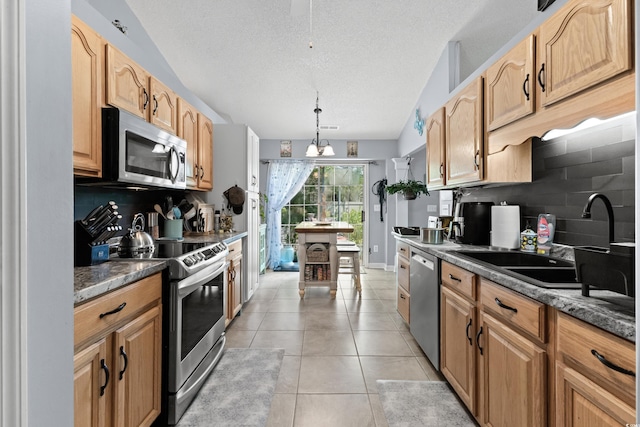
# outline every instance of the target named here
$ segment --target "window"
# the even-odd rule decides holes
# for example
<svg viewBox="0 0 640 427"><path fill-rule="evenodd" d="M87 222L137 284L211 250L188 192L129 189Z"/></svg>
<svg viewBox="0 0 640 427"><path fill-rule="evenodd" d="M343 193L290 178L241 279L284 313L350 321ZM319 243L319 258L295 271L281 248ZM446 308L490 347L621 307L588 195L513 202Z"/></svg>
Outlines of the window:
<svg viewBox="0 0 640 427"><path fill-rule="evenodd" d="M363 165L319 165L314 168L303 188L282 210L281 216L282 224L282 244L297 244L297 234L294 229L297 224L312 217L317 220L328 220L349 222L354 228L354 232L348 235L349 239L362 247L363 239L363 232L362 213L364 209L364 175L365 169Z"/></svg>

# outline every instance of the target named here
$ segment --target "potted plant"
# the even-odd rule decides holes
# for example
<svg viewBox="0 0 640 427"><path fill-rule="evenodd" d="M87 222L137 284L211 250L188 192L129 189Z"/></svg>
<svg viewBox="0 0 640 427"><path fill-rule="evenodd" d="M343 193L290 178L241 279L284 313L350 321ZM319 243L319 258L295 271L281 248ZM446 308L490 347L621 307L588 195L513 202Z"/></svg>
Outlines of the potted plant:
<svg viewBox="0 0 640 427"><path fill-rule="evenodd" d="M386 187L386 191L390 194L394 194L399 192L403 193L405 200L414 200L422 194L430 195L429 194L427 187L422 181L418 181L411 179L404 181L400 181L396 183L390 185Z"/></svg>

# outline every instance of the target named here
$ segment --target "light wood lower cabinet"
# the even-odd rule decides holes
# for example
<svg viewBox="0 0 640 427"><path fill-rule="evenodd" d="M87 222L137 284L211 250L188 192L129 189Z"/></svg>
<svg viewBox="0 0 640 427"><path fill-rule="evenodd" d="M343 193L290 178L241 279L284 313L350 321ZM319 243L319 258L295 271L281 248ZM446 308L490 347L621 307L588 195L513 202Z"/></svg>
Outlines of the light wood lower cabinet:
<svg viewBox="0 0 640 427"><path fill-rule="evenodd" d="M520 426L541 427L547 424L546 411L547 392L546 387L547 358L545 349L499 320L482 311L480 317L481 332L478 342L480 350L480 385L483 404L482 411L482 425L491 426Z"/></svg>
<svg viewBox="0 0 640 427"><path fill-rule="evenodd" d="M631 343L579 320L558 312L558 356L556 362L556 425L578 427L622 426L636 422L635 403L635 346Z"/></svg>
<svg viewBox="0 0 640 427"><path fill-rule="evenodd" d="M74 311L74 336L75 344L74 367L74 401L75 427L97 426L150 426L160 413L161 390L162 318L161 290L162 282L161 275L159 273L77 306Z"/></svg>
<svg viewBox="0 0 640 427"><path fill-rule="evenodd" d="M406 323L410 325L410 259L410 252L409 245L401 242L397 242L397 271L396 275L397 287L397 310Z"/></svg>
<svg viewBox="0 0 640 427"><path fill-rule="evenodd" d="M475 304L443 285L441 296L441 354L440 361L442 373L473 415L477 415L476 364L475 334L477 319L475 313Z"/></svg>
<svg viewBox="0 0 640 427"><path fill-rule="evenodd" d="M227 273L227 280L228 284L227 291L227 305L226 324L229 324L240 311L242 307L242 293L243 271L243 263L242 240L238 240L228 245L229 254L227 258L229 265Z"/></svg>

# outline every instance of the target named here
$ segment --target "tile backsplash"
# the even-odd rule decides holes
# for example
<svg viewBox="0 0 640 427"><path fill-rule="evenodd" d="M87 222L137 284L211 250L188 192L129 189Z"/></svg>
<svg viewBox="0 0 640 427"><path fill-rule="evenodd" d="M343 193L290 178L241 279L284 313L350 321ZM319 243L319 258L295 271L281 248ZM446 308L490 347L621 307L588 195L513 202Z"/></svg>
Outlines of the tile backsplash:
<svg viewBox="0 0 640 427"><path fill-rule="evenodd" d="M520 184L496 184L478 188L464 189L462 201L489 200L497 204L502 201L520 206L522 230L528 222L535 231L538 213L553 213L557 218L555 242L575 246L583 245L608 246L608 226L606 210L601 200L593 202L591 219L581 219L581 214L589 196L596 192L603 193L613 204L615 231L615 242L635 242L635 208L635 114L599 126L547 141L536 140L533 144L533 182Z"/></svg>

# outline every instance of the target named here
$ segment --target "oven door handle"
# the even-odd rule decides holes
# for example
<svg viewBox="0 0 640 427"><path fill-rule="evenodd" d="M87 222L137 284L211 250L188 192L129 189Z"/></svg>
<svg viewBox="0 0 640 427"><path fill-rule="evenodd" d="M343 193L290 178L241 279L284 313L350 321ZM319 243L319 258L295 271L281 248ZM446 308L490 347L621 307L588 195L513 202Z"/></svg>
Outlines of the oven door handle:
<svg viewBox="0 0 640 427"><path fill-rule="evenodd" d="M224 273L228 267L229 263L224 261L212 265L178 282L178 295L180 298L189 294L199 287L207 283L219 275Z"/></svg>

